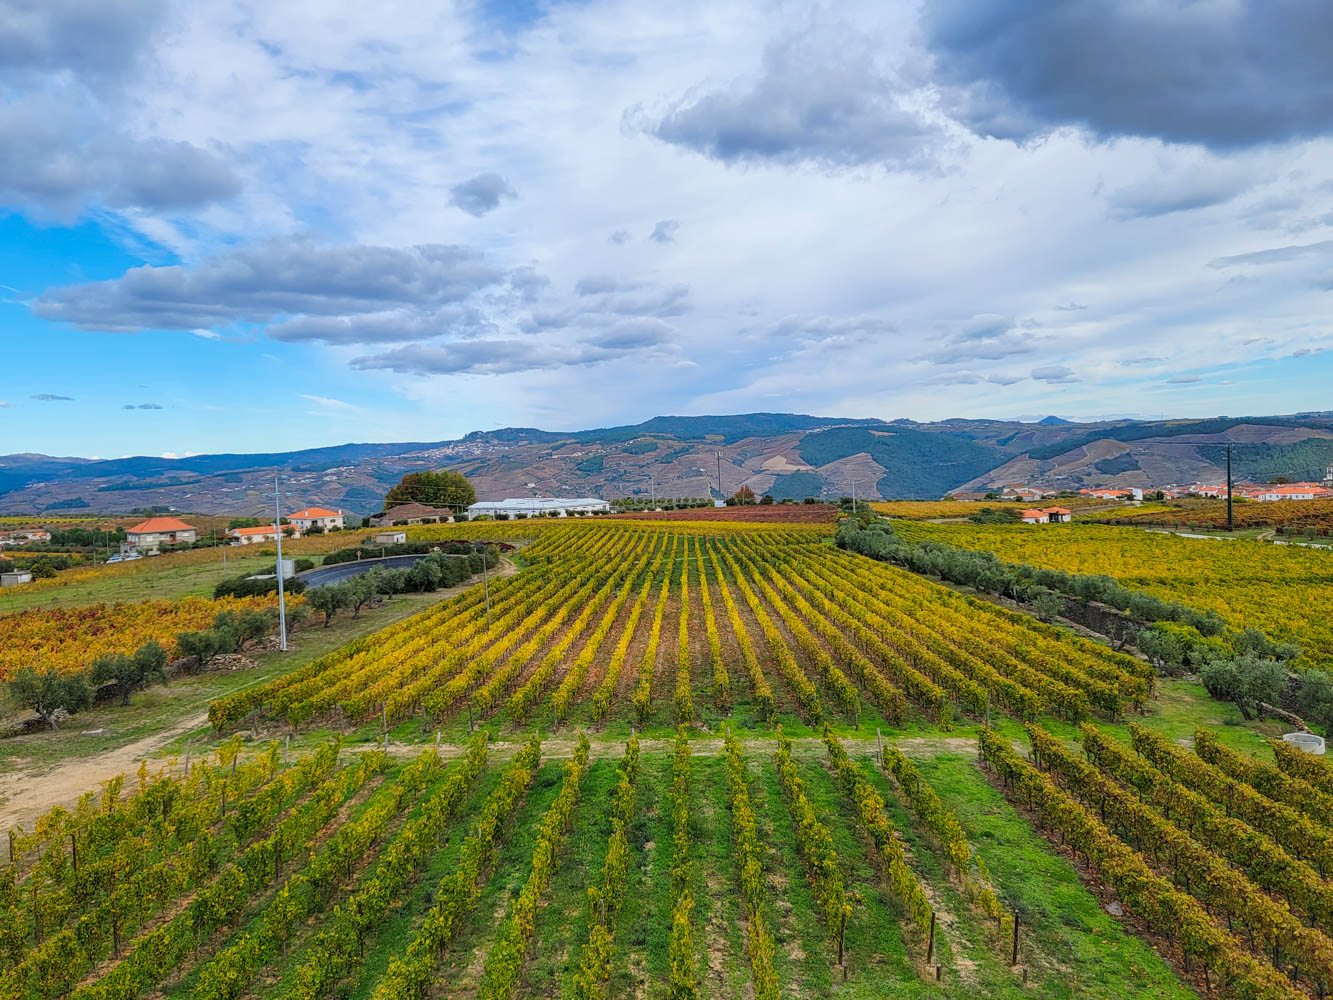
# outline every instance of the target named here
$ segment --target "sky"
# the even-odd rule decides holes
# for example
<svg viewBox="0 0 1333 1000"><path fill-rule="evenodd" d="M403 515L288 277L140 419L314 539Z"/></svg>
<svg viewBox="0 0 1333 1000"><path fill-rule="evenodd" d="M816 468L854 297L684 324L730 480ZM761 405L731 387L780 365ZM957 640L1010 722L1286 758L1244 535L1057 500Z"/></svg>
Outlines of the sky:
<svg viewBox="0 0 1333 1000"><path fill-rule="evenodd" d="M575 430L677 414L777 411L880 418L1184 416L1333 409L1333 7L1324 0L942 0L864 4L547 2L179 3L172 0L0 0L0 451L107 457L289 449L356 441L432 441L505 425Z"/></svg>

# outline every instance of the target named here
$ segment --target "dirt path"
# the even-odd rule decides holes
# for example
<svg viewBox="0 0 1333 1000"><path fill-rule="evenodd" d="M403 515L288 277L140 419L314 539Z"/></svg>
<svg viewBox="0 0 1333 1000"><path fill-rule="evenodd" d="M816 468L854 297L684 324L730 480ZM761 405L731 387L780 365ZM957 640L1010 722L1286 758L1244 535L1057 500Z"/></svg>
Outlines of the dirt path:
<svg viewBox="0 0 1333 1000"><path fill-rule="evenodd" d="M72 807L81 795L120 774L134 774L141 760L153 757L158 750L177 736L193 731L207 724L207 711L191 715L168 728L121 747L90 757L70 761L38 774L18 771L3 775L3 798L0 802L0 830L6 830L16 825L29 829L37 816L57 805Z"/></svg>

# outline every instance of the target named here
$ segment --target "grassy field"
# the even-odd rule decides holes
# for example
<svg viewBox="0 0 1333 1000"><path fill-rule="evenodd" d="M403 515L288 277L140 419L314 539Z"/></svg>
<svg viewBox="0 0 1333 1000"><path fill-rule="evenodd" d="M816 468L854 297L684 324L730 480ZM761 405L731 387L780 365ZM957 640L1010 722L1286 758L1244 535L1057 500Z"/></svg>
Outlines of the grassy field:
<svg viewBox="0 0 1333 1000"><path fill-rule="evenodd" d="M225 578L274 570L273 558L228 549L225 565L222 560L222 548L205 553L211 557L206 561L185 562L166 556L144 561L151 571L130 575L97 573L62 586L39 589L13 588L0 591L0 614L32 608L68 607L102 602L139 601L154 599L177 599L190 596L212 596L215 585Z"/></svg>

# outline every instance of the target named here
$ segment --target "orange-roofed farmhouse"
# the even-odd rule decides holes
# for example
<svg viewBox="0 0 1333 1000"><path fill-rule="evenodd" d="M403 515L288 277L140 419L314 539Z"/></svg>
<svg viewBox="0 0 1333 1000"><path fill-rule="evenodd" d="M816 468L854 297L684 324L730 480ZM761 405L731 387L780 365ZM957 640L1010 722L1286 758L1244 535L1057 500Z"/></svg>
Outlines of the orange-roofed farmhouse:
<svg viewBox="0 0 1333 1000"><path fill-rule="evenodd" d="M313 506L296 512L288 516L289 522L303 532L308 532L313 528L318 528L325 531L340 530L345 527L343 510L331 510L323 507Z"/></svg>
<svg viewBox="0 0 1333 1000"><path fill-rule="evenodd" d="M163 547L181 544L193 544L197 539L197 532L193 526L176 518L170 517L154 517L126 529L126 547L141 555L157 554Z"/></svg>
<svg viewBox="0 0 1333 1000"><path fill-rule="evenodd" d="M1021 519L1024 523L1031 524L1044 524L1049 522L1049 516L1044 510L1032 509L1027 509L1020 512Z"/></svg>
<svg viewBox="0 0 1333 1000"><path fill-rule="evenodd" d="M253 544L278 541L279 529L271 524L265 526L245 527L229 529L226 534L233 540L233 544ZM292 537L297 538L301 537L301 531L293 526L284 525L282 538Z"/></svg>

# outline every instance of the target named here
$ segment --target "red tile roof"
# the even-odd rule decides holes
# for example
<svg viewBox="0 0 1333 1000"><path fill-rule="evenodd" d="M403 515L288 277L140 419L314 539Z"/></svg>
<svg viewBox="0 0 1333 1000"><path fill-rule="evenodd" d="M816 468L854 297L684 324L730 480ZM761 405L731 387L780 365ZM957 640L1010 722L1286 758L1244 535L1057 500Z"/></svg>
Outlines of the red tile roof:
<svg viewBox="0 0 1333 1000"><path fill-rule="evenodd" d="M194 526L188 524L178 519L170 517L154 517L126 529L127 534L163 533L195 530Z"/></svg>
<svg viewBox="0 0 1333 1000"><path fill-rule="evenodd" d="M1021 518L1039 518L1045 515L1048 512L1041 510L1029 509L1021 512Z"/></svg>
<svg viewBox="0 0 1333 1000"><path fill-rule="evenodd" d="M1071 514L1072 512L1068 509L1060 507L1053 507L1049 508L1045 508L1042 512L1049 514Z"/></svg>
<svg viewBox="0 0 1333 1000"><path fill-rule="evenodd" d="M269 534L275 534L277 529L272 525L266 526L244 527L229 530L228 534L238 537L245 536Z"/></svg>
<svg viewBox="0 0 1333 1000"><path fill-rule="evenodd" d="M311 519L337 517L342 516L340 512L320 507L310 507L289 515L289 519Z"/></svg>

